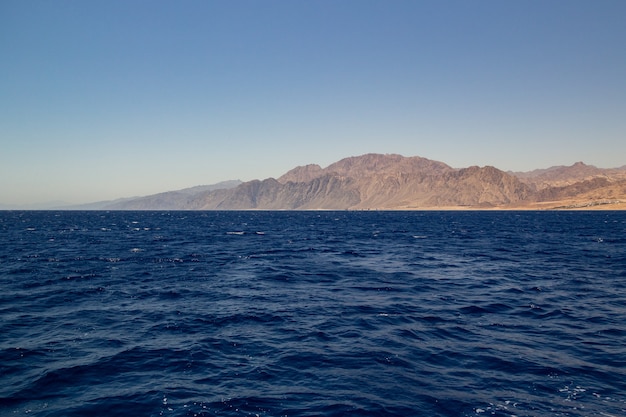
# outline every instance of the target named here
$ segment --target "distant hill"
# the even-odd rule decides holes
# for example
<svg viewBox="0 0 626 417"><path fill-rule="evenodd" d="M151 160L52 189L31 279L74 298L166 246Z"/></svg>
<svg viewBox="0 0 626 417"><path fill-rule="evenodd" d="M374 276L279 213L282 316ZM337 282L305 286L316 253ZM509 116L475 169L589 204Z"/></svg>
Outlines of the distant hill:
<svg viewBox="0 0 626 417"><path fill-rule="evenodd" d="M201 185L175 191L165 192L147 196L126 198L119 199L72 206L59 207L63 209L88 210L175 210L184 209L187 199L198 194L223 189L234 188L243 182L237 180L232 180L210 185Z"/></svg>
<svg viewBox="0 0 626 417"><path fill-rule="evenodd" d="M582 162L578 162L570 166L558 166L522 173L511 173L535 189L534 201L536 206L560 208L601 208L622 209L626 208L626 165L619 168L603 169L591 165L587 165Z"/></svg>
<svg viewBox="0 0 626 417"><path fill-rule="evenodd" d="M613 180L626 179L626 167L610 169L604 169L598 168L592 165L587 165L582 162L578 162L570 166L555 166L545 169L540 169L528 172L512 172L511 174L519 178L523 181L540 189L552 187L561 187L596 178L605 178L609 180Z"/></svg>
<svg viewBox="0 0 626 417"><path fill-rule="evenodd" d="M528 172L506 172L490 166L481 167L453 168L444 163L416 156L408 157L392 154L367 154L343 159L323 168L314 164L296 167L279 177L245 182L231 181L209 186L201 186L142 197L96 203L82 207L86 209L129 210L404 210L427 209L506 209L597 208L626 209L626 168L604 169L578 162L570 166L560 166Z"/></svg>

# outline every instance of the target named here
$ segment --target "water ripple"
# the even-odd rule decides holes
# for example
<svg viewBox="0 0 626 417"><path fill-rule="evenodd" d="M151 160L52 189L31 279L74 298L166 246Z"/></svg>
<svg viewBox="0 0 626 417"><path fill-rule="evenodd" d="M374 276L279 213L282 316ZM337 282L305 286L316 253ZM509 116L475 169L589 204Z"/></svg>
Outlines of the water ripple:
<svg viewBox="0 0 626 417"><path fill-rule="evenodd" d="M626 309L626 218L624 212L388 212L1 212L0 262L0 415L73 416L143 415L148 416L338 416L342 415L387 416L611 416L626 415Z"/></svg>

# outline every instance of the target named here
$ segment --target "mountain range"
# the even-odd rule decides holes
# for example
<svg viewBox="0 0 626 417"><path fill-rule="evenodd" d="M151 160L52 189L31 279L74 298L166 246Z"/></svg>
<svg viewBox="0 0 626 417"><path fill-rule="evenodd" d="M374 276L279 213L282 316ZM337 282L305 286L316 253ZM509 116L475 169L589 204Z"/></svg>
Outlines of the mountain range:
<svg viewBox="0 0 626 417"><path fill-rule="evenodd" d="M528 172L506 172L490 166L481 167L453 168L444 163L416 156L409 157L393 154L368 154L343 159L324 168L313 164L294 168L277 179L272 178L245 182L233 181L140 197L71 207L77 209L133 210L399 210L458 209L569 209L584 208L626 209L626 166L612 169L604 169L578 162L570 166L559 166Z"/></svg>

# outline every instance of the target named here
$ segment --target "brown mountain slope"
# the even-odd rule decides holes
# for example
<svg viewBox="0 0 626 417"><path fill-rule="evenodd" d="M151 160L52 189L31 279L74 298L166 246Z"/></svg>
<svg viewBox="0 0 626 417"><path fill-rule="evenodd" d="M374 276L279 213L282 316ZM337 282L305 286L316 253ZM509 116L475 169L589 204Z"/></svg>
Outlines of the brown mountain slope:
<svg viewBox="0 0 626 417"><path fill-rule="evenodd" d="M526 172L522 172L510 173L526 183L540 190L552 187L562 187L590 180L596 178L603 178L611 180L617 180L626 179L626 170L622 168L606 169L598 168L592 165L587 165L582 162L578 162L570 166L555 166L547 169L543 169Z"/></svg>
<svg viewBox="0 0 626 417"><path fill-rule="evenodd" d="M328 172L334 172L343 176L353 176L363 177L371 175L392 175L400 173L408 174L419 173L437 174L453 170L451 167L442 162L435 161L416 156L412 157L406 157L395 154L366 154L361 156L345 158L328 166L325 171Z"/></svg>
<svg viewBox="0 0 626 417"><path fill-rule="evenodd" d="M528 198L532 193L532 189L515 177L493 167L454 169L443 163L418 157L405 158L399 155L366 154L360 157L346 158L323 169L315 165L295 168L276 180L253 181L245 183L234 189L205 194L193 202L193 208L208 209L405 209L451 207L492 207L518 203Z"/></svg>
<svg viewBox="0 0 626 417"><path fill-rule="evenodd" d="M544 188L536 193L534 197L535 202L531 204L536 207L567 208L591 208L622 209L626 208L626 180L618 180L598 177L564 186Z"/></svg>
<svg viewBox="0 0 626 417"><path fill-rule="evenodd" d="M273 179L267 179L262 181L256 180L245 183L232 190L221 190L217 193L208 193L195 200L191 208L209 210L235 210L256 209L264 210L323 209L331 210L350 208L359 202L359 194L352 179L341 178L335 175L326 175L307 182L290 182L284 185Z"/></svg>
<svg viewBox="0 0 626 417"><path fill-rule="evenodd" d="M299 166L289 171L278 179L279 183L296 182L307 182L312 180L323 175L325 171L318 165L314 164L311 164L303 166Z"/></svg>
<svg viewBox="0 0 626 417"><path fill-rule="evenodd" d="M374 175L354 181L358 184L361 197L360 203L350 208L359 209L405 209L447 207L489 207L520 202L531 194L531 189L517 179L493 167L472 167L458 170L448 169L443 172L426 170L420 172Z"/></svg>
<svg viewBox="0 0 626 417"><path fill-rule="evenodd" d="M323 169L318 165L309 165L297 167L289 171L278 179L279 183L296 182L306 182L318 177L329 174L335 174L345 177L368 177L374 175L385 175L420 173L428 172L433 174L448 171L454 169L443 163L419 157L405 157L395 154L366 154L361 156L345 158L328 166L329 167Z"/></svg>
<svg viewBox="0 0 626 417"><path fill-rule="evenodd" d="M454 169L444 163L417 157L405 157L398 155L367 154L361 156L345 158L324 168L317 165L308 165L294 168L278 179L255 180L240 184L236 188L165 193L140 199L124 208L145 209L198 210L304 210L315 209L338 210L347 209L360 210L375 209L398 210L425 209L506 209L597 208L626 209L626 169L602 169L580 163L567 167L557 167L525 173L507 173L491 166Z"/></svg>

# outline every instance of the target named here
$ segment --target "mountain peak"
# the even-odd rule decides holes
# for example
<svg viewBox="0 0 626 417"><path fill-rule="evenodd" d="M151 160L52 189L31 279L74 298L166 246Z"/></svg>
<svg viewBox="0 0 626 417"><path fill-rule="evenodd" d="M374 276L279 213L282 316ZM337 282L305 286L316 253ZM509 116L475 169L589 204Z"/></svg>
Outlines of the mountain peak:
<svg viewBox="0 0 626 417"><path fill-rule="evenodd" d="M295 182L307 182L322 175L323 171L321 167L316 164L307 164L309 165L295 167L277 179L280 183Z"/></svg>
<svg viewBox="0 0 626 417"><path fill-rule="evenodd" d="M601 169L580 161L570 166L558 166L526 173L504 172L492 166L473 166L457 169L444 163L417 156L407 157L396 154L370 154L344 158L323 168L316 164L295 167L277 179L254 180L239 184L235 181L221 184L214 191L204 186L127 200L105 207L109 209L169 210L308 210L315 209L338 210L367 210L371 209L400 210L457 208L507 208L600 207L620 208L620 201L626 201L626 171Z"/></svg>

